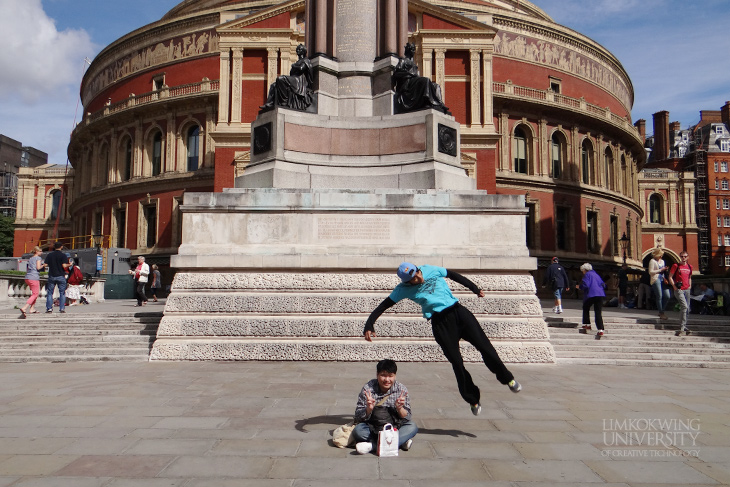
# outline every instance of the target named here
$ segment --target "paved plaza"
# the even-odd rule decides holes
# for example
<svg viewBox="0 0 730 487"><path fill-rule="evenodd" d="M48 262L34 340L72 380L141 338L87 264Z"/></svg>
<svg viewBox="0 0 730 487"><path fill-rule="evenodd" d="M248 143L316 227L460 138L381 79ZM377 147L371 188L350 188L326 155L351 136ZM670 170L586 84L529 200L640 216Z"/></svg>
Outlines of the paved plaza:
<svg viewBox="0 0 730 487"><path fill-rule="evenodd" d="M350 419L360 387L376 374L372 363L251 362L157 363L0 363L0 487L230 487L297 487L372 486L376 482L398 487L475 486L645 486L730 485L730 377L725 369L554 365L510 365L524 389L517 395L500 385L481 363L467 366L482 390L483 413L476 418L458 395L450 364L400 363L398 377L410 390L414 418L420 429L411 450L394 459L355 454L353 449L338 449L331 445L331 431ZM69 314L89 310L134 311L129 300L69 309ZM156 303L143 310L163 310Z"/></svg>

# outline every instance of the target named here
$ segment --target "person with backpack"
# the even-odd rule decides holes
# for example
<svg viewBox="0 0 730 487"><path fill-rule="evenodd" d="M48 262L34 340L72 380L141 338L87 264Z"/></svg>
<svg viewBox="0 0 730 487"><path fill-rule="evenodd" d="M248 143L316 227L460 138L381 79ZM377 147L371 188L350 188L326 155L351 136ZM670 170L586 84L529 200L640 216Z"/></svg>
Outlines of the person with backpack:
<svg viewBox="0 0 730 487"><path fill-rule="evenodd" d="M562 294L563 290L570 291L570 280L563 266L559 262L558 257L553 257L551 264L547 269L543 282L543 287L550 283L555 300L554 302L553 313L559 314L563 312L562 303Z"/></svg>
<svg viewBox="0 0 730 487"><path fill-rule="evenodd" d="M688 252L684 251L680 253L681 262L678 264L673 264L670 270L668 278L669 283L674 290L674 295L680 306L680 329L675 332L675 336L680 336L683 331L688 336L691 332L687 325L690 306L690 292L692 284L692 275L693 271L692 267L688 262Z"/></svg>
<svg viewBox="0 0 730 487"><path fill-rule="evenodd" d="M68 306L78 305L81 298L81 285L83 282L83 275L79 267L75 263L73 258L69 258L69 264L67 280L67 287L65 293Z"/></svg>

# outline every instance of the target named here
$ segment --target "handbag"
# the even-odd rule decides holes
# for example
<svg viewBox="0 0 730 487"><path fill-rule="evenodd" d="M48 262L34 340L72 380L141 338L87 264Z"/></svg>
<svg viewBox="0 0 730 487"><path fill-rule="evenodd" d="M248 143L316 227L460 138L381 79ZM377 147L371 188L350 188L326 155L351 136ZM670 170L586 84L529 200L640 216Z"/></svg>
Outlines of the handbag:
<svg viewBox="0 0 730 487"><path fill-rule="evenodd" d="M392 424L386 424L378 435L378 442L377 453L379 457L387 457L398 456L399 438L398 430L394 428Z"/></svg>
<svg viewBox="0 0 730 487"><path fill-rule="evenodd" d="M336 447L341 448L351 447L355 446L355 440L352 434L355 427L355 423L349 423L336 428L333 432L333 443Z"/></svg>

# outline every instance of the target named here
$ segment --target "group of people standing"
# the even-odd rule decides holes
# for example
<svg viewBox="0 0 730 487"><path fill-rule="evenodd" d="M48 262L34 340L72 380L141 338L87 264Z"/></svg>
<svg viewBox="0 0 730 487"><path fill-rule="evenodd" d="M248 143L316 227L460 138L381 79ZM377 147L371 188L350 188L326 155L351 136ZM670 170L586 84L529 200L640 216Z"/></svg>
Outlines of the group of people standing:
<svg viewBox="0 0 730 487"><path fill-rule="evenodd" d="M53 295L57 287L59 292L59 313L65 313L67 298L71 306L75 305L82 298L80 288L83 282L83 275L73 259L68 257L62 250L64 246L59 242L55 242L53 251L49 252L44 260L41 256L43 250L37 246L33 248L33 254L26 264L26 270L25 281L31 291L31 295L24 306L20 308L21 314L20 318L25 319L27 315L39 312L34 307L40 292L40 273L47 269L48 275L46 286L46 313L52 313L54 304Z"/></svg>
<svg viewBox="0 0 730 487"><path fill-rule="evenodd" d="M28 314L39 313L34 307L40 294L40 273L48 271L46 286L46 313L52 313L54 305L54 292L58 287L59 296L58 303L59 313L65 313L66 305L73 306L82 302L83 275L77 263L65 253L61 242L55 242L52 251L47 254L44 261L42 256L43 250L38 246L34 247L33 254L26 263L26 269L25 282L31 291L31 295L26 302L20 309L20 318L25 319ZM135 289L137 300L137 306L144 306L147 302L145 287L151 277L151 293L154 301L158 301L157 294L161 286L161 275L156 264L151 271L143 256L139 256L137 268L129 271L135 277Z"/></svg>
<svg viewBox="0 0 730 487"><path fill-rule="evenodd" d="M649 262L648 271L642 278L642 284L646 284L653 295L658 311L660 320L668 320L665 310L670 297L670 290L673 290L674 296L680 307L680 327L675 336L692 333L686 326L690 309L690 292L692 285L692 267L688 262L688 252L683 250L680 254L681 261L668 267L663 259L664 251L658 248L652 252L652 258ZM600 339L605 333L602 317L602 308L605 297L606 284L587 262L580 267L583 277L576 288L583 292L583 326L578 330L582 333L587 333L591 328L589 312L593 306L597 331L596 339ZM554 313L562 313L561 297L563 290L570 291L570 280L564 268L554 256L546 272L543 285L551 284L555 299ZM628 267L624 263L618 274L619 308L626 308L625 302L628 284Z"/></svg>

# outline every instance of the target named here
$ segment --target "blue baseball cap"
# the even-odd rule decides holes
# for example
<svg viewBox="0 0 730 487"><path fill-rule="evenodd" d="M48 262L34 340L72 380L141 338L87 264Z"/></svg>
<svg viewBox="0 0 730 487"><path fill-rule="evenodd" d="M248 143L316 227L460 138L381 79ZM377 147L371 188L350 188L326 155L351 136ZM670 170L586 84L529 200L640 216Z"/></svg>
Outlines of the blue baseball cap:
<svg viewBox="0 0 730 487"><path fill-rule="evenodd" d="M413 278L418 270L417 266L410 263L404 262L398 267L397 274L403 283L408 282Z"/></svg>

